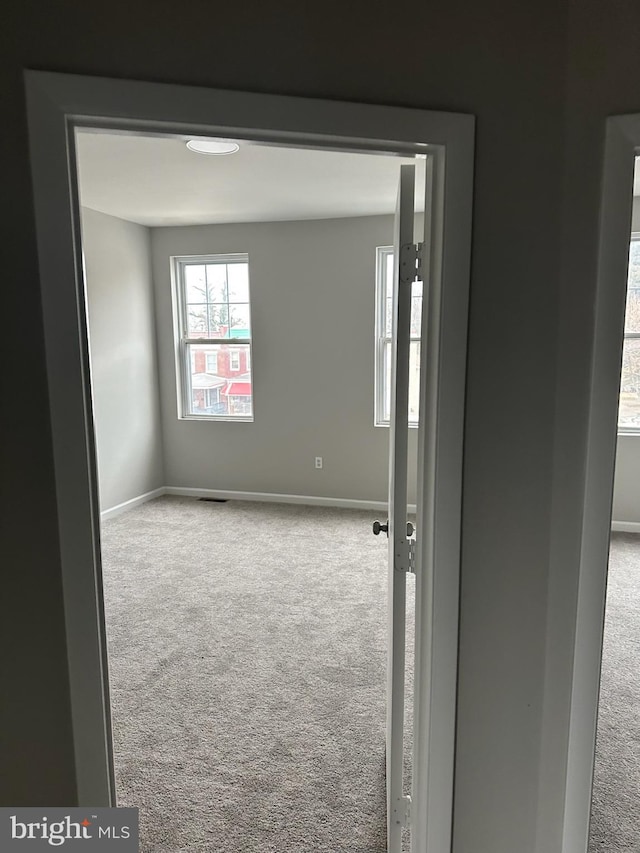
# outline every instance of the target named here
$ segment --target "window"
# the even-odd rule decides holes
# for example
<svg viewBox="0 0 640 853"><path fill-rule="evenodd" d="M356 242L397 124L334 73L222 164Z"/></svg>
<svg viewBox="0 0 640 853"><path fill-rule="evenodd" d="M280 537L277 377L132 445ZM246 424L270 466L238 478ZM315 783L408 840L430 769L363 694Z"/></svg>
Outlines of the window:
<svg viewBox="0 0 640 853"><path fill-rule="evenodd" d="M209 388L204 390L204 394L205 406L211 408L215 407L219 402L219 388Z"/></svg>
<svg viewBox="0 0 640 853"><path fill-rule="evenodd" d="M186 418L253 421L252 373L251 368L251 333L248 255L174 257L175 290L178 310L179 336L180 416Z"/></svg>
<svg viewBox="0 0 640 853"><path fill-rule="evenodd" d="M376 268L376 341L375 364L375 425L380 426L388 426L390 421L391 401L391 348L393 279L394 254L393 247L379 247L377 251ZM418 425L419 405L420 343L422 307L422 282L416 280L412 285L411 312L411 331L409 375L409 424L414 427Z"/></svg>
<svg viewBox="0 0 640 853"><path fill-rule="evenodd" d="M627 293L619 406L618 427L619 431L640 431L640 233L633 233L630 244Z"/></svg>

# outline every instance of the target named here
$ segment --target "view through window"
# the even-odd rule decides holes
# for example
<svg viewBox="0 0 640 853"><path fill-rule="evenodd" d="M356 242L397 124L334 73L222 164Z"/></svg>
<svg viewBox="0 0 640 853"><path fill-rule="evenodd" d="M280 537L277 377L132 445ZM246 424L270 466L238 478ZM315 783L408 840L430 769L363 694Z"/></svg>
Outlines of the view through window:
<svg viewBox="0 0 640 853"><path fill-rule="evenodd" d="M627 299L626 304L622 367L619 404L618 428L622 431L629 430L640 431L640 233L634 233L630 242Z"/></svg>
<svg viewBox="0 0 640 853"><path fill-rule="evenodd" d="M186 257L174 259L179 303L180 330L179 365L182 382L182 416L196 418L253 420L253 406L251 358L251 330L249 284L249 264L247 255Z"/></svg>
<svg viewBox="0 0 640 853"><path fill-rule="evenodd" d="M376 281L376 343L375 376L376 387L375 420L376 425L389 425L391 406L391 347L394 254L393 247L386 246L377 248ZM412 285L410 330L409 401L409 424L417 427L419 411L420 345L423 283L415 280Z"/></svg>

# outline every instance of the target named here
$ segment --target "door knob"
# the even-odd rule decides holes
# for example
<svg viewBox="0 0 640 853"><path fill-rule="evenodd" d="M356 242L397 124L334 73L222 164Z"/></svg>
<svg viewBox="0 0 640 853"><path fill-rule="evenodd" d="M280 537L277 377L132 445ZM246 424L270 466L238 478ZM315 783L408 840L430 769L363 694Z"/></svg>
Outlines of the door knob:
<svg viewBox="0 0 640 853"><path fill-rule="evenodd" d="M373 534L377 536L382 532L384 532L388 535L388 523L382 524L378 521L374 521L372 526Z"/></svg>

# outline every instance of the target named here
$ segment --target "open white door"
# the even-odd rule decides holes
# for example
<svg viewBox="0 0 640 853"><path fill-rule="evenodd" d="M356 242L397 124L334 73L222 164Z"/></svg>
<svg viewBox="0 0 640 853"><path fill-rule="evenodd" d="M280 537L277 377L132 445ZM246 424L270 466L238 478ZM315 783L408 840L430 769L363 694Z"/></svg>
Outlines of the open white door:
<svg viewBox="0 0 640 853"><path fill-rule="evenodd" d="M415 168L412 164L401 167L395 223L392 315L390 445L388 538L389 542L389 598L386 765L388 853L400 853L402 846L402 829L409 826L410 797L403 794L403 742L405 695L405 643L406 573L411 570L413 544L409 537L412 530L407 523L407 461L408 439L410 327L412 283L415 277L417 259L414 249L414 214Z"/></svg>

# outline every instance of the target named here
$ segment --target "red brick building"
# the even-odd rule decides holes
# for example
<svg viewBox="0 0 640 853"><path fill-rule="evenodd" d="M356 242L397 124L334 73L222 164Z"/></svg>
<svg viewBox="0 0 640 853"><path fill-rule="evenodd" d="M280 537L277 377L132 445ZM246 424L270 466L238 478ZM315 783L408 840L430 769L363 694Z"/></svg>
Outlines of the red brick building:
<svg viewBox="0 0 640 853"><path fill-rule="evenodd" d="M252 408L252 388L250 364L250 347L246 345L221 345L213 347L192 348L192 397L194 414L233 415L250 415Z"/></svg>

